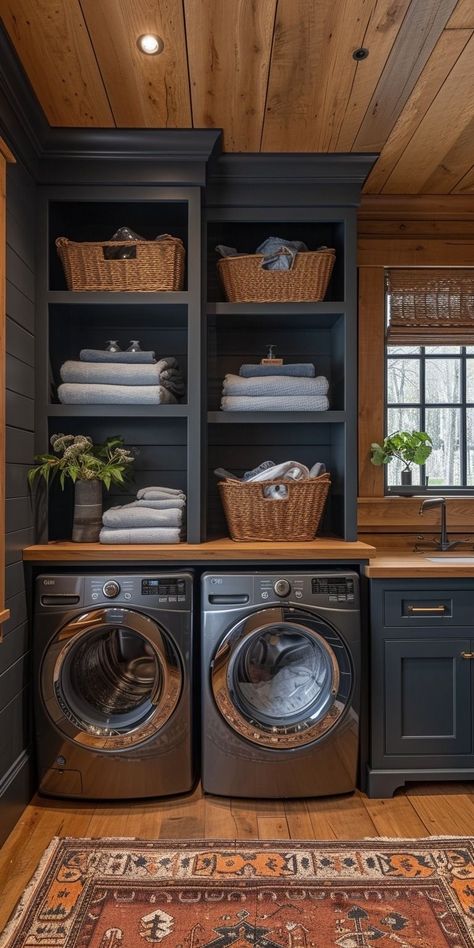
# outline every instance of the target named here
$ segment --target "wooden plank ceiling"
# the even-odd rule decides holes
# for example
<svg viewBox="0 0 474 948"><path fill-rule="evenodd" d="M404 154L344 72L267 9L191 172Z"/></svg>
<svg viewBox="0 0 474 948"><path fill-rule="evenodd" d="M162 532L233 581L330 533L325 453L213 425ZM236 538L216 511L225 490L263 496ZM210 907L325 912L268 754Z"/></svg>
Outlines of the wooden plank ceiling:
<svg viewBox="0 0 474 948"><path fill-rule="evenodd" d="M0 0L0 15L51 126L146 127L222 127L225 150L241 152L381 152L366 186L367 193L412 194L474 193L474 0L33 0ZM160 34L165 43L162 55L145 57L136 47L136 36L148 32ZM356 62L351 54L360 46L369 49L368 58Z"/></svg>

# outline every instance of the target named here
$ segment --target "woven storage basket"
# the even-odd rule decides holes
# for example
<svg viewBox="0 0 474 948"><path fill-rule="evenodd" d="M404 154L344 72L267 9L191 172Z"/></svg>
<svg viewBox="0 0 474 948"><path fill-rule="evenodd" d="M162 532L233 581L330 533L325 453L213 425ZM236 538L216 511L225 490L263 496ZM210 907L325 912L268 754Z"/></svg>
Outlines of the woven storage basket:
<svg viewBox="0 0 474 948"><path fill-rule="evenodd" d="M218 270L228 301L233 302L266 302L319 301L324 298L334 265L335 259L335 249L326 249L319 251L300 252L296 255L292 268L288 270L264 270L261 265L264 258L262 254L231 256L220 259L217 264Z"/></svg>
<svg viewBox="0 0 474 948"><path fill-rule="evenodd" d="M253 483L243 483L229 479L219 482L218 486L231 538L238 541L266 540L309 541L313 539L318 529L330 486L330 474L324 474L319 477L302 481L288 481L276 480ZM275 499L264 496L264 488L274 484L284 484L288 489L288 496L283 499Z"/></svg>
<svg viewBox="0 0 474 948"><path fill-rule="evenodd" d="M184 278L184 247L181 239L166 235L163 239L156 241L126 241L74 242L62 237L57 238L56 247L63 266L68 288L75 291L177 291L182 289ZM136 257L128 259L106 259L104 252L106 247L116 248L136 246Z"/></svg>

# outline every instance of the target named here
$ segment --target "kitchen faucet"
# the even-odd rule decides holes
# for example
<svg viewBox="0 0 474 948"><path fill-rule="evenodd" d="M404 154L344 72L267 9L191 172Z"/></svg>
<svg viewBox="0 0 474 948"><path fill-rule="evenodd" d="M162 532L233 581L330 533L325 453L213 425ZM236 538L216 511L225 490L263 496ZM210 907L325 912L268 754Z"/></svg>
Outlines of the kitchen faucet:
<svg viewBox="0 0 474 948"><path fill-rule="evenodd" d="M419 515L423 515L424 511L433 507L440 507L440 535L439 539L425 541L423 536L419 536L418 539L426 543L434 545L436 549L444 552L464 544L470 545L474 549L473 541L467 540L461 540L449 541L447 536L446 513L446 498L441 496L425 498L421 504L419 510ZM415 546L415 551L420 548L418 542Z"/></svg>

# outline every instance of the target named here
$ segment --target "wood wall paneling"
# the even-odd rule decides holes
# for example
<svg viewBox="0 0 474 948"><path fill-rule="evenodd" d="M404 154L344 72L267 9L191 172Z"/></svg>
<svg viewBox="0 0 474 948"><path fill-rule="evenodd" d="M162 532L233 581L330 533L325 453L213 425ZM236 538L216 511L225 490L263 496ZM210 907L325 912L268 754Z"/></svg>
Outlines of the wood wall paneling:
<svg viewBox="0 0 474 948"><path fill-rule="evenodd" d="M456 0L439 0L435 3L416 2L412 0L389 56L380 80L375 90L354 144L354 149L362 151L380 151L385 143L427 62L456 4Z"/></svg>
<svg viewBox="0 0 474 948"><path fill-rule="evenodd" d="M185 0L185 18L194 127L224 128L224 147L231 151L259 151L277 0L234 0L230 3L224 3L220 0Z"/></svg>
<svg viewBox="0 0 474 948"><path fill-rule="evenodd" d="M359 277L359 416L358 435L359 457L359 495L383 496L384 488L384 468L374 466L370 460L370 444L374 441L379 441L384 424L384 371L380 371L381 355L384 350L384 270L380 267L368 267L360 270Z"/></svg>
<svg viewBox="0 0 474 948"><path fill-rule="evenodd" d="M55 2L51 0L2 0L0 8L1 15L23 65L51 125L108 127L114 124L112 115L91 42L78 0Z"/></svg>
<svg viewBox="0 0 474 948"><path fill-rule="evenodd" d="M7 162L14 162L14 158L10 150L4 141L0 138L0 643L3 635L3 625L8 619L10 614L5 605L5 522L6 512L5 473L6 429L6 390L5 386L6 366L6 262L7 258L6 243L6 194Z"/></svg>
<svg viewBox="0 0 474 948"><path fill-rule="evenodd" d="M115 122L120 127L185 127L191 125L190 94L182 0L134 0L133 4L126 0L81 0L81 7L92 42ZM146 33L157 34L164 40L164 51L158 55L145 55L138 48L136 41L139 36Z"/></svg>
<svg viewBox="0 0 474 948"><path fill-rule="evenodd" d="M425 189L429 190L429 178L433 176L436 190L450 190L455 181L450 180L449 173L443 175L438 170L444 159L472 123L474 115L474 36L471 36L435 99L418 126L392 173L388 178L385 187L390 193L417 193ZM472 166L472 136L469 135L465 149L460 156L459 147L454 167L457 168L458 180Z"/></svg>
<svg viewBox="0 0 474 948"><path fill-rule="evenodd" d="M450 30L442 33L406 104L382 149L381 153L364 187L364 193L378 193L384 190L389 177L411 140L420 122L427 112L471 36L471 30Z"/></svg>
<svg viewBox="0 0 474 948"><path fill-rule="evenodd" d="M460 194L469 193L474 193L474 164L464 177L459 181L454 190L455 192Z"/></svg>

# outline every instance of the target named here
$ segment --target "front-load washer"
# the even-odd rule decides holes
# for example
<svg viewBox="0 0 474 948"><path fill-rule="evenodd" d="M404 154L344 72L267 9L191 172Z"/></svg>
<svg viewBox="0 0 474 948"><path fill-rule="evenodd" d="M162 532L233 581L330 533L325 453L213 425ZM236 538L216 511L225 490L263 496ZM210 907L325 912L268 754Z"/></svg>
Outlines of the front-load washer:
<svg viewBox="0 0 474 948"><path fill-rule="evenodd" d="M355 572L278 572L267 573L205 573L202 578L202 678L202 782L205 793L254 798L285 798L346 793L355 790L358 757L360 690L360 620L359 579Z"/></svg>
<svg viewBox="0 0 474 948"><path fill-rule="evenodd" d="M192 615L193 577L188 573L121 573L87 575L47 574L36 579L34 617L35 729L40 792L52 796L107 799L153 797L190 791L194 784L192 683L193 643Z"/></svg>

